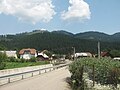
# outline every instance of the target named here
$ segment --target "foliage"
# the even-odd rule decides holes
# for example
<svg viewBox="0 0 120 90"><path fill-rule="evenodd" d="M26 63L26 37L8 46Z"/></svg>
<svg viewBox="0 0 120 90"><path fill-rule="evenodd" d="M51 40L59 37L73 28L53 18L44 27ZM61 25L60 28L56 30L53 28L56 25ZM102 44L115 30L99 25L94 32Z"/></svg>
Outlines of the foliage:
<svg viewBox="0 0 120 90"><path fill-rule="evenodd" d="M1 62L5 60L6 58L7 60L7 57L5 53L0 53L0 60Z"/></svg>
<svg viewBox="0 0 120 90"><path fill-rule="evenodd" d="M95 68L95 80L96 82L101 84L102 85L111 84L116 87L117 87L117 83L120 83L120 79L119 81L120 75L120 63L119 61L115 61L111 59L107 58L98 59L94 58L84 58L80 59L76 61L70 65L70 72L72 73L72 77L71 77L73 81L75 81L77 83L81 81L81 78L78 76L84 73L81 71L82 66L84 66L84 72L88 73L90 79L93 80L94 80L93 75L93 64Z"/></svg>
<svg viewBox="0 0 120 90"><path fill-rule="evenodd" d="M26 60L22 58L20 60L21 64L22 63L26 62Z"/></svg>
<svg viewBox="0 0 120 90"><path fill-rule="evenodd" d="M4 45L0 45L0 50L6 50L7 49Z"/></svg>
<svg viewBox="0 0 120 90"><path fill-rule="evenodd" d="M18 50L22 49L23 48L34 48L41 51L46 49L47 50L54 52L52 53L62 54L66 54L70 53L70 55L73 51L72 47L75 47L76 48L76 52L88 51L94 53L98 52L97 51L97 42L96 37L93 41L93 39L85 39L81 37L76 37L79 35L70 35L57 33L53 32L55 33L49 32L42 32L44 33L39 33L29 34L29 33L13 35L7 35L1 39L0 44L5 47L7 47L8 50L12 50L16 48ZM106 41L102 41L103 40L105 40L106 38L103 37L104 38L101 41L101 45L101 50L105 50L106 48L106 47L111 50L115 49L120 50L120 44L119 40L116 42L112 41L111 43L111 39L107 41L107 40ZM99 36L101 37L103 36ZM89 38L89 35L88 36Z"/></svg>
<svg viewBox="0 0 120 90"><path fill-rule="evenodd" d="M0 53L0 70L5 69L17 68L22 67L32 66L39 65L48 64L51 62L47 61L43 61L35 62L38 60L36 58L32 58L29 60L21 59L17 59L13 57L7 57L6 54L2 53Z"/></svg>
<svg viewBox="0 0 120 90"><path fill-rule="evenodd" d="M23 67L33 66L40 65L49 64L49 62L47 61L42 61L40 62L5 62L6 64L5 69L7 69L18 68Z"/></svg>
<svg viewBox="0 0 120 90"><path fill-rule="evenodd" d="M8 57L6 61L9 62L19 62L21 60L14 58L16 57Z"/></svg>
<svg viewBox="0 0 120 90"><path fill-rule="evenodd" d="M111 50L110 52L113 56L114 57L120 57L120 50Z"/></svg>
<svg viewBox="0 0 120 90"><path fill-rule="evenodd" d="M33 57L32 58L28 60L31 62L36 62L37 60L37 58Z"/></svg>
<svg viewBox="0 0 120 90"><path fill-rule="evenodd" d="M6 65L4 62L0 62L0 70L4 69Z"/></svg>
<svg viewBox="0 0 120 90"><path fill-rule="evenodd" d="M75 62L69 66L71 67L69 68L71 73L72 73L71 77L73 85L72 83L72 86L73 90L80 90L78 89L83 90L83 86L82 88L83 82L82 78L83 74L83 65L79 63Z"/></svg>
<svg viewBox="0 0 120 90"><path fill-rule="evenodd" d="M2 53L0 53L0 70L3 69L4 69L5 65L4 61L8 58L7 57L6 54Z"/></svg>

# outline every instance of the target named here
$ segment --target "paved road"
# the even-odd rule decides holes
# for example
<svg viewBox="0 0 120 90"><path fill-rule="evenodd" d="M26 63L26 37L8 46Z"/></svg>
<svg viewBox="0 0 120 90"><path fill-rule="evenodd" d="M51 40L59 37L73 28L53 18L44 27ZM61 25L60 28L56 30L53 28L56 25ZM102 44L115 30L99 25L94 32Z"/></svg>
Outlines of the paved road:
<svg viewBox="0 0 120 90"><path fill-rule="evenodd" d="M12 83L2 86L0 86L0 90L70 90L69 87L69 86L66 82L66 80L65 82L66 77L70 77L70 74L67 68L66 67L50 72L37 76L35 76L31 78L26 79L21 81L19 81Z"/></svg>

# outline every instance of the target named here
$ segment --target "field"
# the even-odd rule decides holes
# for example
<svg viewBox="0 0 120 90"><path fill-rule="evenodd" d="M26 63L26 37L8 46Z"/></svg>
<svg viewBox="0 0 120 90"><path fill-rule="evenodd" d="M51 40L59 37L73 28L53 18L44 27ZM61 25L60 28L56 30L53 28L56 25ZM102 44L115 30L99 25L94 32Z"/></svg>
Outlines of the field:
<svg viewBox="0 0 120 90"><path fill-rule="evenodd" d="M17 68L30 66L41 65L48 64L50 62L42 61L40 62L23 62L25 63L19 62L6 62L5 68L3 69L8 69Z"/></svg>

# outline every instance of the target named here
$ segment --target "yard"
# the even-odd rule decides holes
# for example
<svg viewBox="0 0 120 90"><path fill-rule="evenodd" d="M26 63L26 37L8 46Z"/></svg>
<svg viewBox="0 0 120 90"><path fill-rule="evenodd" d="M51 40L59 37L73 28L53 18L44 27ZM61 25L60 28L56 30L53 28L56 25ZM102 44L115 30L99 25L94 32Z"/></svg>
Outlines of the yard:
<svg viewBox="0 0 120 90"><path fill-rule="evenodd" d="M22 62L24 63L20 62L5 62L5 66L4 69L8 69L17 68L23 67L32 66L40 65L49 64L49 62L47 61L41 61L39 62Z"/></svg>

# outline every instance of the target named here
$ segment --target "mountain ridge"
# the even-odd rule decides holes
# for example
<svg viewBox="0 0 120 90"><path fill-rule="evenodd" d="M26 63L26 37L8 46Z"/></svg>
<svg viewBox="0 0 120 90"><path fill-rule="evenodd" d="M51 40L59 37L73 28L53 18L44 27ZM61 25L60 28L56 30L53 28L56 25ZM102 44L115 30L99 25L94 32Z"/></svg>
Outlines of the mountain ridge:
<svg viewBox="0 0 120 90"><path fill-rule="evenodd" d="M72 47L74 47L76 48L76 52L80 52L80 51L84 52L84 51L96 53L97 51L97 42L100 41L101 43L101 50L106 50L106 49L110 50L114 50L115 49L120 50L120 42L119 33L117 33L113 35L109 35L104 33L98 32L93 32L93 31L75 34L73 34L69 32L63 30L55 31L50 32L46 30L44 31L36 30L32 32L27 32L14 35L1 35L0 38L0 47L4 46L5 48L6 46L7 50L19 50L23 48L34 48L38 50L42 50L46 49L52 51L56 53L72 53L73 49Z"/></svg>
<svg viewBox="0 0 120 90"><path fill-rule="evenodd" d="M90 40L100 41L111 42L120 42L120 32L115 33L111 35L107 34L103 32L94 31L90 31L79 33L74 34L70 32L64 30L60 30L52 31L51 32L47 30L34 30L31 32L29 32L19 33L14 36L28 35L39 34L47 33L52 34L57 34L66 35L76 38ZM9 35L0 35L0 39L1 41L4 37L2 36L7 36ZM13 35L11 35L8 36L12 36Z"/></svg>

